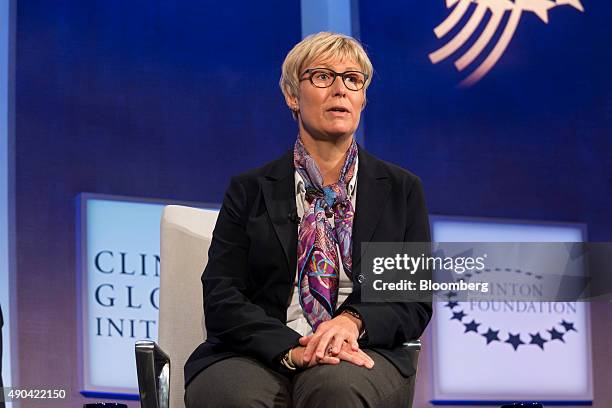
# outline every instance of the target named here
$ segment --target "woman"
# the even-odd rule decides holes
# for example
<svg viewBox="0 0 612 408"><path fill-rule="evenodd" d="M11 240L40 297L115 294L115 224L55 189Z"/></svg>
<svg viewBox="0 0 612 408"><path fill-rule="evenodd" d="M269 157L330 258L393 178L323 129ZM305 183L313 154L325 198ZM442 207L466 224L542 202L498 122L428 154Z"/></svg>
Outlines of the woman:
<svg viewBox="0 0 612 408"><path fill-rule="evenodd" d="M406 406L413 369L408 353L401 345L421 335L431 316L431 305L426 303L361 303L360 288L366 278L360 272L360 243L370 241L391 242L430 241L427 213L419 179L409 172L371 156L356 144L354 137L366 99L365 95L373 70L368 56L357 41L347 36L325 32L307 37L290 51L283 64L280 84L288 106L298 123L299 133L294 147L280 158L264 166L233 178L227 191L214 232L207 266L202 277L208 339L195 350L185 366L187 407L222 406Z"/></svg>

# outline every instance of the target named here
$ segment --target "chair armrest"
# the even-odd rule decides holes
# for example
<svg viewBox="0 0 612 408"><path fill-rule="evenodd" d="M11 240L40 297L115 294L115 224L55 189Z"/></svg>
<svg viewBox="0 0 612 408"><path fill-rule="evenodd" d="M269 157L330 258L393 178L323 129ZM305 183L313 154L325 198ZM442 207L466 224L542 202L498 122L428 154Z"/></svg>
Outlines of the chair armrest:
<svg viewBox="0 0 612 408"><path fill-rule="evenodd" d="M406 349L407 350L411 358L415 371L417 370L418 364L419 355L421 348L421 341L417 339L418 340L414 340L404 343L405 350Z"/></svg>
<svg viewBox="0 0 612 408"><path fill-rule="evenodd" d="M404 343L404 346L410 355L415 373L418 369L418 364L419 354L422 346L421 341L417 339ZM413 408L416 378L416 374L410 378L409 397L409 404L407 408Z"/></svg>
<svg viewBox="0 0 612 408"><path fill-rule="evenodd" d="M422 346L421 341L417 339L418 340L414 340L404 343L404 346L410 351L420 351Z"/></svg>
<svg viewBox="0 0 612 408"><path fill-rule="evenodd" d="M139 390L141 404L141 408L169 408L170 360L167 354L153 341L137 341L135 345L136 364Z"/></svg>

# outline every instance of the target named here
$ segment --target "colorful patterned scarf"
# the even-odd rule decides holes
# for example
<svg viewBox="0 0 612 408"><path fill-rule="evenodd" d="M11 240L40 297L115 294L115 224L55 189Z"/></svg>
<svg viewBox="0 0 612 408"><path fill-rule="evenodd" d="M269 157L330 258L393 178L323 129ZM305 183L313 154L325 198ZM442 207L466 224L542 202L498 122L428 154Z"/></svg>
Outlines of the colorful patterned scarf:
<svg viewBox="0 0 612 408"><path fill-rule="evenodd" d="M323 178L316 163L303 146L301 138L297 138L294 149L294 167L305 182L306 200L309 204L301 220L298 231L298 282L300 301L304 315L314 332L320 323L331 319L336 308L339 285L339 267L337 245L340 253L342 265L347 276L352 280L352 233L354 210L346 189L354 174L358 148L354 139L349 149L337 183L323 187ZM333 213L334 223L333 229L327 220Z"/></svg>

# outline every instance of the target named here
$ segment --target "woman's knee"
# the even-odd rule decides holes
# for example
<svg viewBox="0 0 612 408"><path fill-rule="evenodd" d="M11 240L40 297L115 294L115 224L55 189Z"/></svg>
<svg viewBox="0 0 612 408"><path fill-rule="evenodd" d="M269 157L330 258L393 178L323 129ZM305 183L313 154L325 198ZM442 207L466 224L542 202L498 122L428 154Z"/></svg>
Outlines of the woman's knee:
<svg viewBox="0 0 612 408"><path fill-rule="evenodd" d="M285 407L290 405L291 397L288 379L274 372L255 360L249 358L237 357L220 361L205 369L196 376L187 387L185 394L185 404L187 408L228 407Z"/></svg>

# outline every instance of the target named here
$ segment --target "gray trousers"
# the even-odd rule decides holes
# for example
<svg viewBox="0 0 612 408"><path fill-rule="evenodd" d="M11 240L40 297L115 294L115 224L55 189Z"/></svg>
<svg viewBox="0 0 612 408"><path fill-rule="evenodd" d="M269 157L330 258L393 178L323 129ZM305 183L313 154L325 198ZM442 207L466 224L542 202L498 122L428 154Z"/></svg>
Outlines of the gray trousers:
<svg viewBox="0 0 612 408"><path fill-rule="evenodd" d="M399 407L410 408L414 387L414 377L404 378L395 367L381 355L370 350L364 350L376 362L372 370L342 361L337 365L321 365L302 371L290 379L268 368L253 358L245 357L236 357L223 360L211 365L195 377L186 389L185 400L186 408L223 407L306 407L310 408L323 407L382 407L386 408Z"/></svg>

